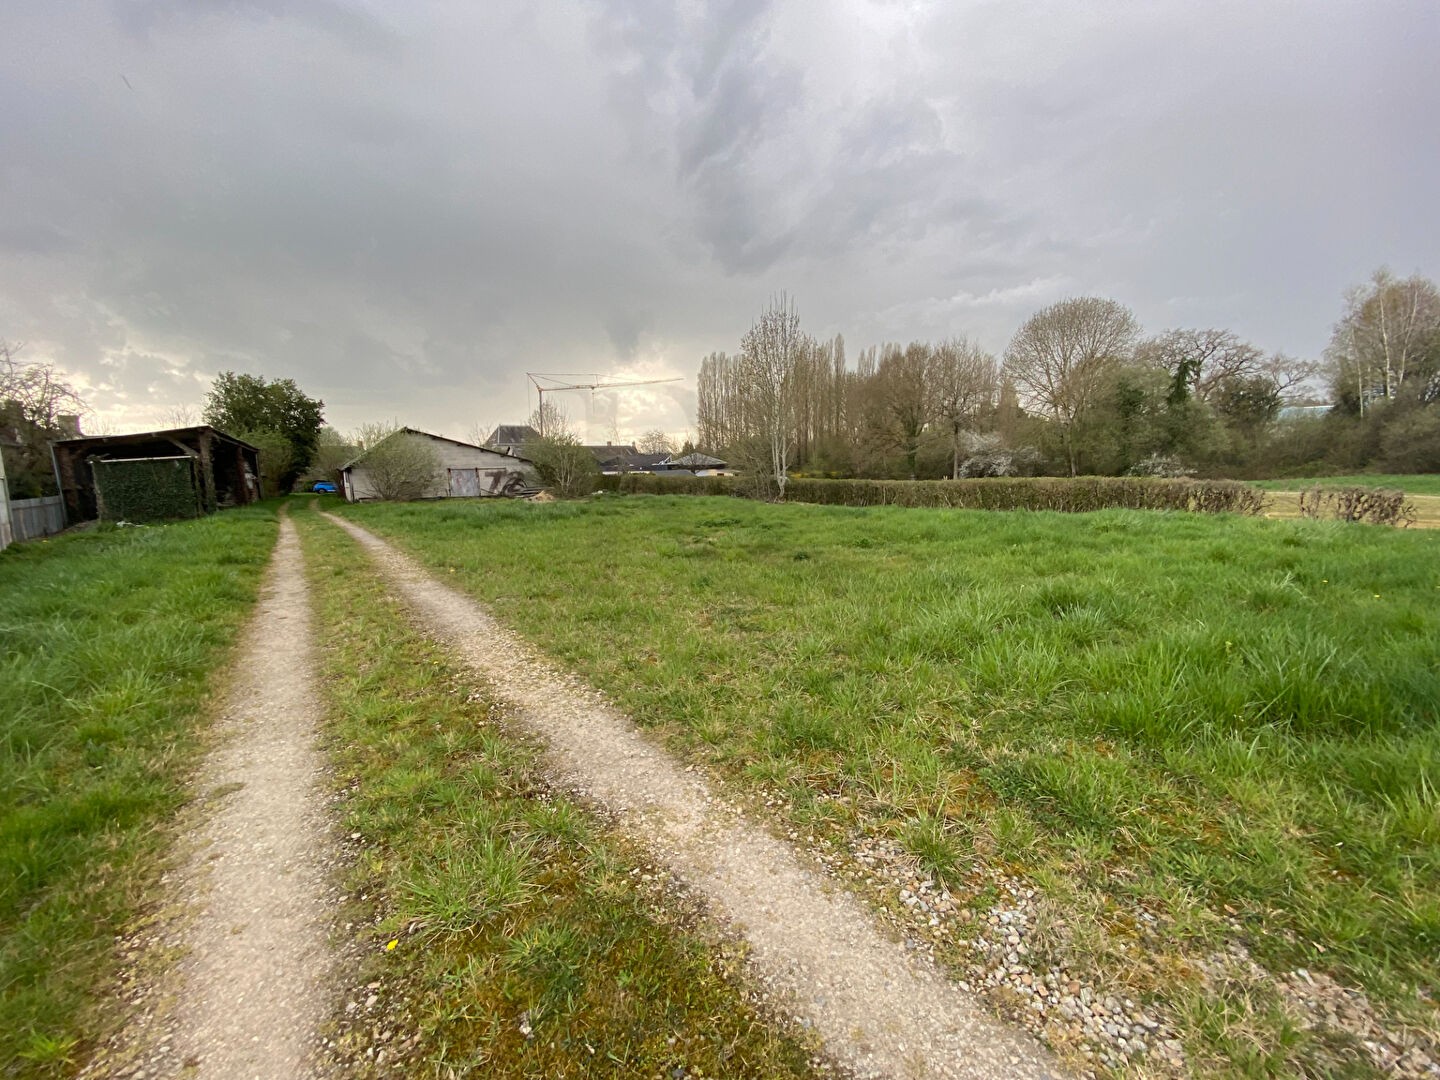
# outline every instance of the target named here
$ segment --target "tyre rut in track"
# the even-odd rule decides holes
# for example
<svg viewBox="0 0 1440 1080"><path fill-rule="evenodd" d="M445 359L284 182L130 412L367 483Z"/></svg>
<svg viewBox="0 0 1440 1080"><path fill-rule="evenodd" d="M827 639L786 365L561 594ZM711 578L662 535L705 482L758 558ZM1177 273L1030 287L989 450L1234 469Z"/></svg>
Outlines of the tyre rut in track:
<svg viewBox="0 0 1440 1080"><path fill-rule="evenodd" d="M758 976L816 1028L830 1054L861 1076L932 1078L1039 1078L1065 1075L1052 1057L1028 1036L993 1019L931 963L882 934L860 903L807 865L795 850L717 799L699 777L687 770L582 682L547 665L531 647L499 625L479 603L434 579L409 558L358 525L325 515L358 540L425 628L491 684L499 698L513 706L518 722L543 739L559 780L615 814L623 831L646 846L747 940Z"/></svg>

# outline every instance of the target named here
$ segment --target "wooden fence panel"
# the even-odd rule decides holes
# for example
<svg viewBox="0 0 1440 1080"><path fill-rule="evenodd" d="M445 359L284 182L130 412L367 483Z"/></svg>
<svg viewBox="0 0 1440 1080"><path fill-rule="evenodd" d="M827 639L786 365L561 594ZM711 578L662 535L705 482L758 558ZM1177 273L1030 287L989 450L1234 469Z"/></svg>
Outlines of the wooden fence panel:
<svg viewBox="0 0 1440 1080"><path fill-rule="evenodd" d="M65 515L63 497L54 496L37 499L10 500L10 523L14 541L20 541L33 539L58 533L65 528Z"/></svg>

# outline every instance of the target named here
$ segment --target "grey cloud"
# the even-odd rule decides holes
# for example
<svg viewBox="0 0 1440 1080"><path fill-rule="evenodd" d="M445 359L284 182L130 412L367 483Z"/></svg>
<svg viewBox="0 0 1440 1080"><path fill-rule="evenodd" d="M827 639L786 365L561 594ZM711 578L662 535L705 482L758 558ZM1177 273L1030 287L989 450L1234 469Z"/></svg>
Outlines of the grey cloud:
<svg viewBox="0 0 1440 1080"><path fill-rule="evenodd" d="M634 359L640 344L642 334L653 326L653 318L650 314L628 310L617 310L610 313L605 322L606 331L620 359L627 361Z"/></svg>
<svg viewBox="0 0 1440 1080"><path fill-rule="evenodd" d="M246 19L254 23L291 20L327 34L353 48L375 56L393 58L399 54L401 46L398 36L381 22L354 5L331 0L113 0L116 22L132 35L145 40L157 30L176 31L203 19L217 18Z"/></svg>
<svg viewBox="0 0 1440 1080"><path fill-rule="evenodd" d="M1314 12L1233 3L1022 7L987 4L854 4L841 19L830 5L785 0L699 5L643 0L588 4L494 0L483 5L165 2L6 5L0 23L13 57L0 76L0 337L27 340L134 403L197 389L207 373L228 368L292 377L329 402L340 425L383 415L458 433L476 416L513 421L526 411L523 371L618 368L691 375L705 351L733 348L759 307L779 287L796 294L807 330L845 334L853 352L878 339L972 333L997 349L1029 311L1068 292L1106 292L1131 305L1152 328L1200 320L1233 326L1265 348L1315 355L1338 311L1341 290L1383 262L1435 276L1440 226L1426 183L1440 166L1427 124L1440 104L1426 65L1440 43L1427 8L1388 3ZM632 400L669 415L693 400L687 387Z"/></svg>
<svg viewBox="0 0 1440 1080"><path fill-rule="evenodd" d="M75 248L75 240L57 227L48 223L32 222L18 222L0 226L0 250L23 255L53 255Z"/></svg>

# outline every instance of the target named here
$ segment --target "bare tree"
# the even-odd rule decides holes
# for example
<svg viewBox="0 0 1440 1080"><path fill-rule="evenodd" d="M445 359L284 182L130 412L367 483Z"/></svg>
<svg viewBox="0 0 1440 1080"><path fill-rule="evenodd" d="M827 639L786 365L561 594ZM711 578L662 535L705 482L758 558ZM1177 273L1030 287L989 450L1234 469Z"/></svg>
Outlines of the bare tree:
<svg viewBox="0 0 1440 1080"><path fill-rule="evenodd" d="M10 343L0 340L0 403L12 417L13 423L23 423L48 432L57 432L61 429L60 417L66 415L83 415L90 410L73 386L52 362L44 361L23 361L18 356L24 347L23 343Z"/></svg>
<svg viewBox="0 0 1440 1080"><path fill-rule="evenodd" d="M906 474L913 480L917 476L919 451L930 438L932 349L927 343L916 341L905 347L893 342L883 346L875 372L867 381L864 409L867 420L866 433L871 444L883 453L899 452L904 458Z"/></svg>
<svg viewBox="0 0 1440 1080"><path fill-rule="evenodd" d="M653 429L644 433L636 443L636 447L642 454L673 454L676 450L676 441L660 429Z"/></svg>
<svg viewBox="0 0 1440 1080"><path fill-rule="evenodd" d="M794 436L796 405L796 367L805 342L799 328L799 318L790 299L782 293L774 298L742 340L742 366L746 394L757 433L765 444L779 499L783 500Z"/></svg>
<svg viewBox="0 0 1440 1080"><path fill-rule="evenodd" d="M352 436L352 440L363 452L356 464L362 464L366 478L378 498L388 501L406 501L418 499L436 493L441 471L441 460L428 439L410 432L393 422L362 425Z"/></svg>
<svg viewBox="0 0 1440 1080"><path fill-rule="evenodd" d="M600 471L593 454L567 431L528 440L524 448L524 456L532 462L543 483L555 493L565 498L579 498L591 495Z"/></svg>
<svg viewBox="0 0 1440 1080"><path fill-rule="evenodd" d="M1342 399L1354 394L1362 413L1371 398L1393 399L1407 380L1418 374L1422 379L1433 376L1440 345L1440 292L1431 281L1417 275L1401 280L1384 268L1377 270L1368 284L1348 291L1346 311L1334 329L1326 354L1334 392Z"/></svg>
<svg viewBox="0 0 1440 1080"><path fill-rule="evenodd" d="M1074 435L1075 423L1094 402L1111 367L1131 352L1140 328L1130 310L1110 299L1087 297L1058 302L1036 313L1020 327L1007 349L1004 365L1006 376L1012 380L1026 405L1045 414L1060 430L1071 476L1078 472Z"/></svg>
<svg viewBox="0 0 1440 1080"><path fill-rule="evenodd" d="M168 429L177 429L193 427L199 423L199 412L193 405L177 404L168 408L163 415L163 422Z"/></svg>
<svg viewBox="0 0 1440 1080"><path fill-rule="evenodd" d="M304 477L311 482L320 480L335 481L342 467L359 453L361 448L348 437L343 435L334 428L327 426L321 429L318 439L315 456Z"/></svg>
<svg viewBox="0 0 1440 1080"><path fill-rule="evenodd" d="M1218 386L1232 380L1252 377L1262 372L1264 361L1261 351L1228 330L1212 329L1174 329L1142 343L1135 351L1139 362L1165 370L1174 386L1210 403Z"/></svg>
<svg viewBox="0 0 1440 1080"><path fill-rule="evenodd" d="M998 389L998 364L992 355L963 337L956 337L937 346L931 352L930 388L934 417L948 430L952 452L952 478L959 478L962 455L970 452L973 434L982 418L994 411Z"/></svg>
<svg viewBox="0 0 1440 1080"><path fill-rule="evenodd" d="M496 429L498 425L481 420L475 419L465 430L466 439L474 445L479 446L484 446L487 440Z"/></svg>
<svg viewBox="0 0 1440 1080"><path fill-rule="evenodd" d="M1298 402L1310 397L1316 388L1313 382L1320 373L1322 367L1318 363L1289 356L1278 351L1262 361L1259 372L1272 383L1281 402Z"/></svg>
<svg viewBox="0 0 1440 1080"><path fill-rule="evenodd" d="M572 436L576 435L568 414L552 401L547 401L543 399L529 417L529 425L543 437Z"/></svg>
<svg viewBox="0 0 1440 1080"><path fill-rule="evenodd" d="M55 488L49 448L49 440L75 435L74 418L89 414L89 409L74 387L55 365L47 361L24 361L18 357L24 344L0 341L0 430L10 436L1 453L5 454L11 496L25 498L53 493Z"/></svg>

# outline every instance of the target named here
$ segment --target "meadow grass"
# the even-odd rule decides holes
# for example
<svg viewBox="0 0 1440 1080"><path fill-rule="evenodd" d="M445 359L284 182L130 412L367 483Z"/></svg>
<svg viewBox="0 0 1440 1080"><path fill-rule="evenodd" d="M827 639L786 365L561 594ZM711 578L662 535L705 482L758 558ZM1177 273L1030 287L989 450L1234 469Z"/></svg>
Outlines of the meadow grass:
<svg viewBox="0 0 1440 1080"><path fill-rule="evenodd" d="M384 999L383 1018L364 1014L338 1035L345 1075L483 1075L487 1077L711 1076L776 1077L811 1075L808 1048L759 1014L738 976L744 962L734 946L704 937L691 924L693 913L663 892L665 879L586 811L545 783L536 749L507 728L481 683L407 625L406 617L351 538L309 513L298 514L317 608L329 717L326 730L346 833L361 838L349 888L360 908L354 918L364 961L354 977ZM403 1047L391 1045L383 1062L364 1054L381 1026L415 1037Z"/></svg>
<svg viewBox="0 0 1440 1080"><path fill-rule="evenodd" d="M343 513L393 540L493 607L509 624L595 681L636 717L738 784L783 793L794 820L816 830L880 829L897 837L932 871L962 888L958 867L977 857L1041 882L1123 935L1125 910L1158 914L1178 956L1203 956L1238 936L1267 967L1329 970L1405 1014L1435 1019L1414 991L1435 993L1440 984L1440 554L1433 534L1334 523L1115 511L1081 515L768 505L720 497L609 497L584 504L464 503L344 506ZM1137 992L1190 1011L1196 1053L1225 1053L1224 1014L1194 1005L1193 969L1181 963L1127 972ZM1237 1074L1269 1075L1264 1063Z"/></svg>
<svg viewBox="0 0 1440 1080"><path fill-rule="evenodd" d="M1308 478L1295 478L1254 481L1255 485L1269 491L1297 491L1310 488L1317 484L1336 487L1353 486L1397 489L1413 495L1440 496L1440 474L1352 474L1348 475Z"/></svg>
<svg viewBox="0 0 1440 1080"><path fill-rule="evenodd" d="M202 745L207 696L250 609L276 534L275 507L262 505L176 525L90 531L21 544L0 553L0 929L0 1072L7 1076L55 1076L67 1073L102 1026L99 998L114 968L114 940L144 902L166 851L168 823L187 797L186 782Z"/></svg>

